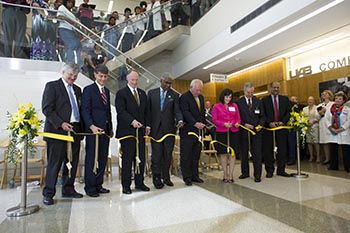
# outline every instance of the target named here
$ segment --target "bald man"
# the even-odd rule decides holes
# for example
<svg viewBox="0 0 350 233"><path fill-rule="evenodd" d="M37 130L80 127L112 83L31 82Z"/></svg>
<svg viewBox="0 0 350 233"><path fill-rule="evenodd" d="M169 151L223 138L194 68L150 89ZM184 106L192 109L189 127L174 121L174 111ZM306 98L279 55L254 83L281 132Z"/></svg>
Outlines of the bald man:
<svg viewBox="0 0 350 233"><path fill-rule="evenodd" d="M206 123L205 116L204 99L201 93L203 86L203 82L198 79L193 79L190 85L190 89L180 97L180 106L183 116L185 125L180 131L180 151L181 157L180 164L184 182L187 186L191 186L193 182L203 183L203 180L199 178L198 163L200 158L201 148L201 144L198 139L198 138L192 135L188 135L189 131L200 135L202 130L204 130Z"/></svg>
<svg viewBox="0 0 350 233"><path fill-rule="evenodd" d="M138 131L138 139L139 157L140 161L139 166L139 174L135 168L135 189L143 191L147 191L151 190L144 184L145 150L145 143L144 139L145 131L147 104L147 97L145 91L138 88L139 74L135 71L131 71L127 76L127 86L119 90L116 95L115 103L117 114L117 126L116 137L119 138L127 136L136 136L136 131ZM132 192L130 187L131 181L132 164L136 157L136 146L137 146L135 138L128 138L120 141L122 152L122 192L125 194L131 194Z"/></svg>

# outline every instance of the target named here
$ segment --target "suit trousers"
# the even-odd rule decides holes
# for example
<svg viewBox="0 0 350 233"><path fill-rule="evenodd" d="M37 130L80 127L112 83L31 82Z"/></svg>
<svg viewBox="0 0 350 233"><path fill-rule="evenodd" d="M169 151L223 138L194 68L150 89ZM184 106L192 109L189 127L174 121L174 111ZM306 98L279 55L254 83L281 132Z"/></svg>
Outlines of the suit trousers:
<svg viewBox="0 0 350 233"><path fill-rule="evenodd" d="M51 139L47 141L47 164L45 182L45 186L43 190L43 195L46 197L51 197L55 196L56 190L56 186L58 174L61 168L63 162L62 177L62 194L67 194L71 193L75 191L74 186L78 163L79 159L80 149L80 137L74 136L73 134L74 140L72 144L72 157L73 161L71 161L72 168L71 169L71 177L69 177L69 172L66 163L68 163L67 152L67 142L58 140L51 140Z"/></svg>
<svg viewBox="0 0 350 233"><path fill-rule="evenodd" d="M189 136L185 135L187 136L182 136L180 142L180 155L181 153L180 163L183 179L184 181L190 179L199 177L198 166L201 150L201 144L196 137L192 136Z"/></svg>
<svg viewBox="0 0 350 233"><path fill-rule="evenodd" d="M141 172L137 174L136 167L136 160L135 162L136 154L136 142L134 138L128 138L120 141L121 145L122 153L122 184L123 188L129 188L131 184L131 180L132 164L134 163L135 182L135 186L140 186L144 184L144 179L145 157L145 142L142 134L140 135L139 136L139 157L141 161L139 165L140 171Z"/></svg>
<svg viewBox="0 0 350 233"><path fill-rule="evenodd" d="M242 150L241 167L241 171L242 175L248 175L248 177L250 173L249 168L249 155L248 153L249 149L248 134L250 134L250 151L252 155L254 170L254 177L257 178L261 178L262 168L262 132L256 132L256 135L252 135L248 132L244 130L241 130L240 135L241 133L241 146Z"/></svg>
<svg viewBox="0 0 350 233"><path fill-rule="evenodd" d="M166 180L170 180L170 176L169 171L171 165L172 155L173 150L175 141L175 137L168 137L162 142L158 143L153 141L151 142L152 150L151 167L153 176L161 177L162 179Z"/></svg>
<svg viewBox="0 0 350 233"><path fill-rule="evenodd" d="M282 129L283 130L279 130L275 131L275 135L277 150L276 158L277 162L277 173L281 173L285 172L285 166L287 158L287 140L288 130ZM274 172L274 168L273 137L273 133L272 131L264 130L263 135L263 156L265 165L265 169L267 173L272 173Z"/></svg>
<svg viewBox="0 0 350 233"><path fill-rule="evenodd" d="M339 155L338 151L340 146L341 148L343 158L343 162L344 168L346 171L350 171L350 159L349 155L350 151L350 145L344 145L346 144L340 145L336 143L329 143L330 151L330 160L329 169L334 170L338 170L339 168Z"/></svg>
<svg viewBox="0 0 350 233"><path fill-rule="evenodd" d="M106 165L108 157L109 147L109 138L105 135L99 135L98 148L98 166L96 170L96 175L93 171L95 160L95 156L96 136L92 135L86 137L86 146L85 169L84 173L85 181L85 185L84 189L86 193L95 193L102 188L103 181L105 170Z"/></svg>

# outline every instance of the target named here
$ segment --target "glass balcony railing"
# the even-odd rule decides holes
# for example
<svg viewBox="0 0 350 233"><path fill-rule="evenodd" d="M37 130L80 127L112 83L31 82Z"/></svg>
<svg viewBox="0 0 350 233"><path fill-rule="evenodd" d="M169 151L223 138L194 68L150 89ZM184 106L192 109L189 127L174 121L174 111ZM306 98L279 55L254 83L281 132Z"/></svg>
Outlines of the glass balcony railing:
<svg viewBox="0 0 350 233"><path fill-rule="evenodd" d="M2 9L2 17L0 22L2 27L0 35L0 56L21 58L37 60L60 61L75 61L86 75L91 77L91 72L95 63L105 62L107 56L107 65L110 69L110 77L107 86L114 94L118 89L126 84L125 75L129 69L134 69L140 73L139 87L145 90L159 85L159 78L124 54L129 50L136 47L164 31L169 30L178 24L189 25L191 12L189 1L167 1L149 11L143 12L138 11L132 17L127 13L121 17L126 18L122 22L117 15L110 14L108 22L96 19L92 28L88 28L76 18L77 8L67 9L67 7L56 5L50 5L42 0L33 0L31 6L27 5L25 0L22 6L1 1ZM61 13L63 9L67 13Z"/></svg>

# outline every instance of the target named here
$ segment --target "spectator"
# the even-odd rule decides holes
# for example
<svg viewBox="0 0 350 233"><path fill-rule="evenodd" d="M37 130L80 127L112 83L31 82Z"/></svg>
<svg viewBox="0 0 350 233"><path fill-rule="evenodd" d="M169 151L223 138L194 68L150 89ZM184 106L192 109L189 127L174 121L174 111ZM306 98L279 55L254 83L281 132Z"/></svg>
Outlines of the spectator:
<svg viewBox="0 0 350 233"><path fill-rule="evenodd" d="M142 37L145 29L145 24L147 21L147 19L144 13L142 13L142 11L141 7L137 6L136 6L134 10L135 11L135 15L133 19L134 23L135 34L133 42L133 47L137 47L142 41L139 40L143 38Z"/></svg>
<svg viewBox="0 0 350 233"><path fill-rule="evenodd" d="M82 65L81 52L81 45L79 37L75 33L74 29L72 25L75 25L78 20L71 11L74 6L75 2L74 0L63 0L63 4L58 9L58 18L61 19L59 23L58 30L59 35L65 46L66 52L66 62L73 62L77 61L78 66L81 68L83 64Z"/></svg>
<svg viewBox="0 0 350 233"><path fill-rule="evenodd" d="M92 79L94 79L94 71L97 65L101 64L104 65L107 63L107 57L105 52L101 49L100 45L96 44L94 46L94 50L90 51L87 58L88 64L87 68L88 68L89 77Z"/></svg>
<svg viewBox="0 0 350 233"><path fill-rule="evenodd" d="M109 52L107 55L108 60L111 60L114 56L116 54L116 50L113 48L116 48L120 35L120 33L118 29L115 25L116 21L115 17L112 15L109 19L109 23L103 26L104 36L105 40L111 45L106 44L105 46L107 47Z"/></svg>
<svg viewBox="0 0 350 233"><path fill-rule="evenodd" d="M3 4L2 21L2 28L4 35L4 51L5 57L28 58L26 54L25 49L27 45L25 33L26 33L27 17L26 15L30 12L30 8L18 7L14 7L9 5ZM21 5L28 6L27 1L25 0L19 0L15 1L11 0L3 0L4 2L11 3L17 3ZM12 46L14 41L14 47Z"/></svg>
<svg viewBox="0 0 350 233"><path fill-rule="evenodd" d="M145 37L145 41L149 40L155 37L159 34L161 33L162 29L161 9L161 5L159 1L160 0L151 0L151 4L148 5L147 11L150 11L149 24L148 28L148 32Z"/></svg>
<svg viewBox="0 0 350 233"><path fill-rule="evenodd" d="M131 15L131 9L129 8L125 8L124 13L125 18L124 19L125 26L126 28L125 33L122 40L122 44L121 51L125 53L125 52L129 51L132 47L132 45L134 37L135 32L134 31L133 23L130 17Z"/></svg>
<svg viewBox="0 0 350 233"><path fill-rule="evenodd" d="M86 26L86 27L90 29L93 28L93 10L95 7L95 5L89 5L89 0L83 0L83 2L79 7L79 13L80 17L79 18L82 24Z"/></svg>
<svg viewBox="0 0 350 233"><path fill-rule="evenodd" d="M142 13L146 12L147 8L147 2L145 1L141 1L140 3L141 11Z"/></svg>

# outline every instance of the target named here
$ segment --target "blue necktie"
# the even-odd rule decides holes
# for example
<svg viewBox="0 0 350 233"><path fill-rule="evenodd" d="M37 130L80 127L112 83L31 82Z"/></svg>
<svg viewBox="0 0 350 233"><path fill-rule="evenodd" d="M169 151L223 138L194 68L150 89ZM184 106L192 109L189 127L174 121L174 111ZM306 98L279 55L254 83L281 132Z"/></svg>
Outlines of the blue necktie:
<svg viewBox="0 0 350 233"><path fill-rule="evenodd" d="M73 92L72 85L68 85L68 92L71 104L74 117L77 121L80 121L78 108L77 105L77 104L74 98Z"/></svg>
<svg viewBox="0 0 350 233"><path fill-rule="evenodd" d="M165 92L162 88L161 90L160 101L160 106L161 112L163 109L163 107L165 99Z"/></svg>

